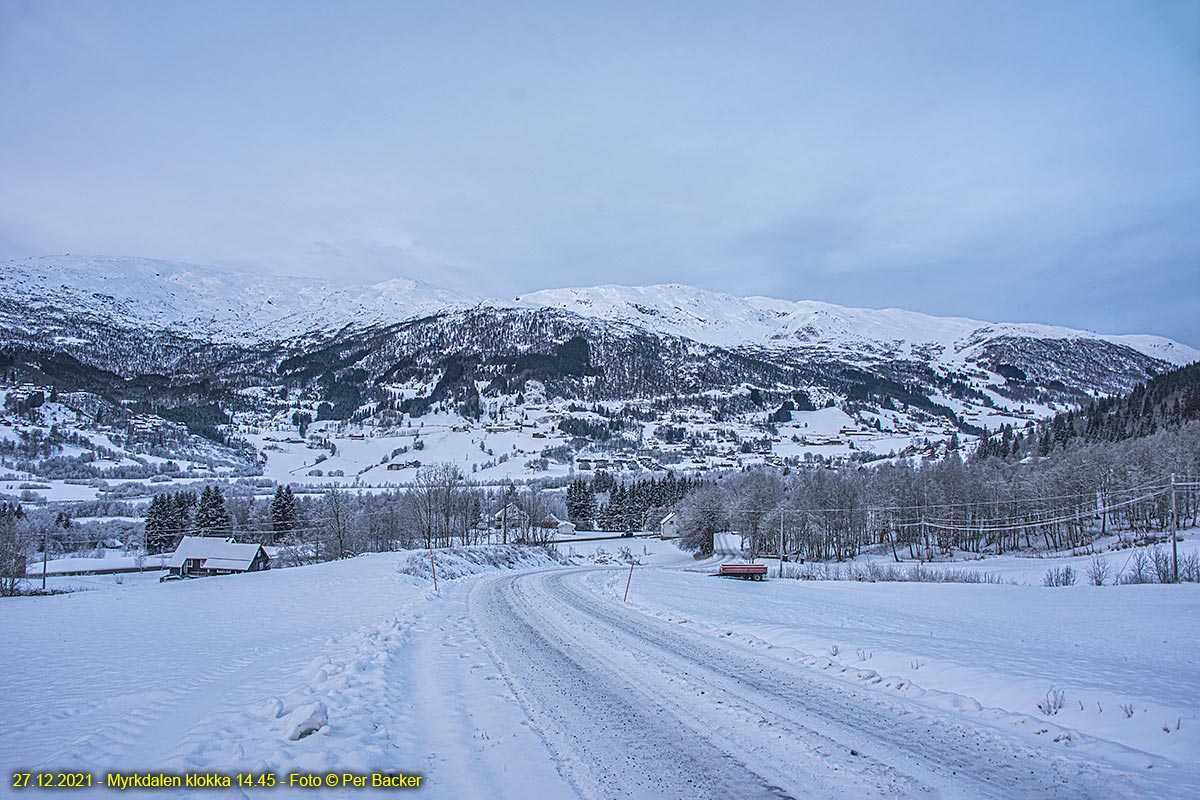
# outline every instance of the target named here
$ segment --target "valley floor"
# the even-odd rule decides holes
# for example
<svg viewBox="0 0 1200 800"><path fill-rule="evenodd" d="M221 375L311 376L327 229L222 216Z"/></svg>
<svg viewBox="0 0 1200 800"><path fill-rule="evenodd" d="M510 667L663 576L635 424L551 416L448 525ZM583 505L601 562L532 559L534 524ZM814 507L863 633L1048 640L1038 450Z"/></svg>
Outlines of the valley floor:
<svg viewBox="0 0 1200 800"><path fill-rule="evenodd" d="M1044 587L1039 586L722 580L668 544L639 542L628 602L621 602L630 570L609 564L564 568L545 558L523 557L515 570L450 561L439 593L411 574L414 554L375 555L306 568L166 584L136 583L67 595L6 601L0 609L0 673L7 677L0 698L0 767L5 771L86 769L102 782L105 771L275 772L381 771L423 774L422 797L491 798L944 796L948 797L1192 797L1200 795L1199 586ZM339 797L371 794L370 790L254 788L193 796ZM326 714L328 722L317 733L293 740L309 718ZM1062 706L1049 715L1037 708L1056 689Z"/></svg>

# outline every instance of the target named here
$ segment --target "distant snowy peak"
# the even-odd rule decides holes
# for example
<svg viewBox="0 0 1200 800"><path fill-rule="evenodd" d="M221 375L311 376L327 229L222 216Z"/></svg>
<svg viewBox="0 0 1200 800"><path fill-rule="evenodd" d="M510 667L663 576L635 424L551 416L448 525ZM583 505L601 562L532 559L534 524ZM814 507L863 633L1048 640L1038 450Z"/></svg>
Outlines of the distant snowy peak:
<svg viewBox="0 0 1200 800"><path fill-rule="evenodd" d="M544 290L518 297L514 304L520 307L550 307L610 322L623 323L720 347L819 347L834 351L908 356L913 348L940 353L942 362L957 362L986 342L1007 338L1100 340L1126 346L1146 355L1175 364L1185 364L1200 359L1200 350L1162 337L1147 335L1108 335L1033 323L993 323L958 317L941 317L898 309L869 309L845 307L817 301L789 301L763 297L739 297L676 284L637 287L608 285L595 287Z"/></svg>
<svg viewBox="0 0 1200 800"><path fill-rule="evenodd" d="M1039 324L991 323L956 317L939 317L904 310L850 308L817 301L790 301L761 297L738 297L679 284L549 289L506 300L485 301L405 277L356 287L234 269L130 257L111 258L62 255L0 262L0 327L29 334L57 329L61 332L80 319L121 327L166 330L215 341L249 343L397 323L421 317L473 308L535 312L550 309L568 312L600 325L620 325L718 347L818 353L852 362L916 358L955 369L996 344L1018 340L1082 340L1110 342L1169 363L1182 364L1200 359L1199 350L1161 337L1145 335L1111 336Z"/></svg>
<svg viewBox="0 0 1200 800"><path fill-rule="evenodd" d="M339 286L309 279L267 275L255 270L239 270L138 258L75 257L67 255L16 260L0 264L0 292L42 311L84 315L122 325L166 329L223 340L249 341L286 338L313 332L335 330L346 326L396 322L443 310L472 306L478 300L404 277L369 286Z"/></svg>

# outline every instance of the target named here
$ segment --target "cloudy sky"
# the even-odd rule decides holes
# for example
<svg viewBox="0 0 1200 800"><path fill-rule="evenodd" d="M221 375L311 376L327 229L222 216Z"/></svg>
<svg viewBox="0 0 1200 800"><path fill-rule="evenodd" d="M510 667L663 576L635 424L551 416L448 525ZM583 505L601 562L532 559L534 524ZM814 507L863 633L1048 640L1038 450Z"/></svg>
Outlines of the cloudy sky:
<svg viewBox="0 0 1200 800"><path fill-rule="evenodd" d="M403 274L474 294L508 295L551 286L683 281L714 290L1008 320L1046 321L1107 332L1155 332L1200 346L1200 2L887 2L319 3L0 0L0 258L61 252L144 256L366 282Z"/></svg>

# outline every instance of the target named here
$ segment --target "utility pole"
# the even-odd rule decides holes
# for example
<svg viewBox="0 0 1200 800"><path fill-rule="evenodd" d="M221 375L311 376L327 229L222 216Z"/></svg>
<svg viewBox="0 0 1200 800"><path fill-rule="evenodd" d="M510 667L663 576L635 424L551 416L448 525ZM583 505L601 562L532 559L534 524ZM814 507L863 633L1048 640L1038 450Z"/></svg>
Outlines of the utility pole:
<svg viewBox="0 0 1200 800"><path fill-rule="evenodd" d="M784 576L784 523L785 515L783 510L781 508L780 515L779 555L779 576L782 580Z"/></svg>
<svg viewBox="0 0 1200 800"><path fill-rule="evenodd" d="M43 555L42 562L43 569L42 578L42 591L46 592L47 572L47 559L48 537L48 529L44 525L43 530L43 544L42 551Z"/></svg>
<svg viewBox="0 0 1200 800"><path fill-rule="evenodd" d="M1177 546L1178 534L1178 530L1176 496L1176 475L1173 471L1171 474L1170 516L1171 528L1172 550L1173 582L1179 583L1178 562L1178 550Z"/></svg>

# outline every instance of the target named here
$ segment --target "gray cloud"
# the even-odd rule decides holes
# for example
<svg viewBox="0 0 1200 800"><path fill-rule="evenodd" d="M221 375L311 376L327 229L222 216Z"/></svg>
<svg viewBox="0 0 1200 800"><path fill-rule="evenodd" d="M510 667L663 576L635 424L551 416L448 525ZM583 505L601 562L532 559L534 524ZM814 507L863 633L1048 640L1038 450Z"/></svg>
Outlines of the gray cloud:
<svg viewBox="0 0 1200 800"><path fill-rule="evenodd" d="M0 102L14 123L0 128L0 254L47 252L132 254L364 281L405 274L473 293L511 294L549 286L680 281L720 290L1012 320L1034 319L1115 332L1150 331L1200 344L1199 245L1195 222L1200 204L1200 10L1191 2L942 3L756 4L455 5L239 3L47 2L0 2Z"/></svg>

